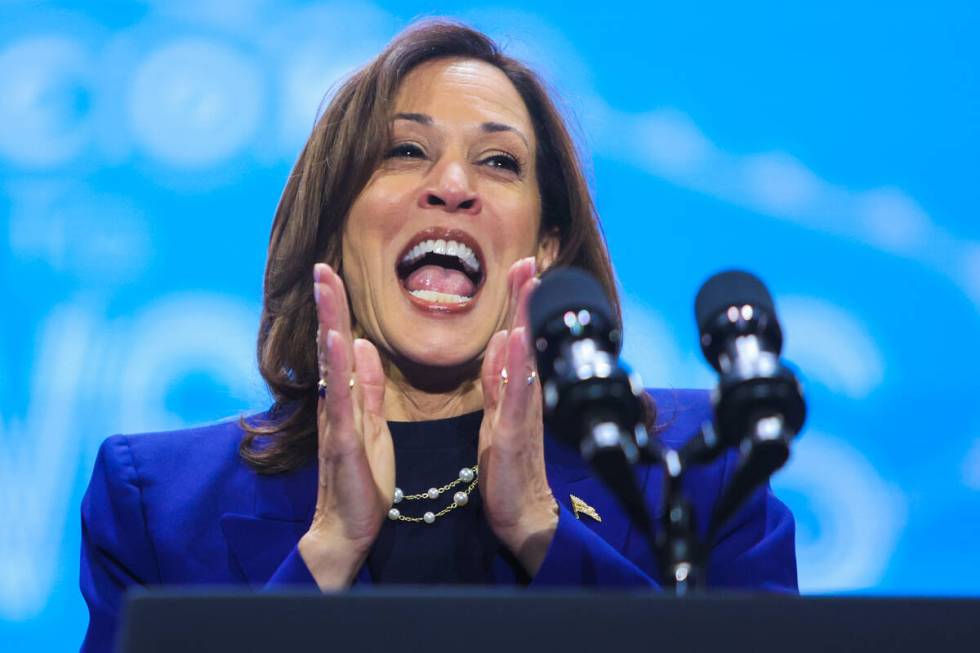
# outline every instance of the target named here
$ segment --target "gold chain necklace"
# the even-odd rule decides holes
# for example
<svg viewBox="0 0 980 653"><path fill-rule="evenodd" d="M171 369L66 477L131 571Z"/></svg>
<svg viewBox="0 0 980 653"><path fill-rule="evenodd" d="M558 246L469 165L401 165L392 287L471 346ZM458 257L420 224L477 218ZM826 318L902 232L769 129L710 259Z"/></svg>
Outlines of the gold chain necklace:
<svg viewBox="0 0 980 653"><path fill-rule="evenodd" d="M470 494L476 487L478 483L478 465L461 469L456 479L438 488L432 487L425 492L407 495L397 486L394 491L393 504L388 513L388 519L395 521L432 524L436 519L445 515L455 509L466 505ZM463 483L468 483L465 489L455 492L451 503L438 512L426 511L421 517L403 515L399 509L393 506L404 501L429 500L436 500L444 493Z"/></svg>

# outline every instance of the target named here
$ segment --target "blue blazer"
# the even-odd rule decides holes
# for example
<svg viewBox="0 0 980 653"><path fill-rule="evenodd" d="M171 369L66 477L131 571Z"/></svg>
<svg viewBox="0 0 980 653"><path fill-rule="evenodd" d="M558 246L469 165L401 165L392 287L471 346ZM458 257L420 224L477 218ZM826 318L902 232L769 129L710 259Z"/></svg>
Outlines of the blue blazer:
<svg viewBox="0 0 980 653"><path fill-rule="evenodd" d="M126 589L134 585L240 585L258 589L303 586L316 590L315 582L298 553L297 544L312 519L316 492L315 462L294 472L270 476L256 474L239 458L238 447L243 434L237 420L188 430L108 438L101 447L82 506L82 549L80 586L91 616L82 651L111 650ZM642 536L634 530L614 499L574 451L545 436L545 453L549 482L561 509L552 545L530 586L658 587L658 567ZM795 592L797 588L793 517L768 488L761 488L719 534L707 570L708 585ZM662 439L675 448L693 436L712 414L706 391L654 390ZM702 526L733 470L733 453L688 473L687 488ZM637 476L655 518L660 509L662 477L658 467L640 467ZM594 507L602 521L572 512L571 494ZM495 564L495 583L515 583L514 574ZM366 564L354 582L364 585L372 583Z"/></svg>

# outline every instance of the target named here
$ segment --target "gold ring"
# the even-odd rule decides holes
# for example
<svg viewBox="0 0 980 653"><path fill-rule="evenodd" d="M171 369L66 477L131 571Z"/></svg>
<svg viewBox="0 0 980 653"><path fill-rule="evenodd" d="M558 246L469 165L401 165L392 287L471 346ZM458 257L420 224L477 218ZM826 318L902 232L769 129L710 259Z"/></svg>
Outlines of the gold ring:
<svg viewBox="0 0 980 653"><path fill-rule="evenodd" d="M318 380L317 389L318 387L318 394L320 398L324 398L327 393L327 384L322 378Z"/></svg>
<svg viewBox="0 0 980 653"><path fill-rule="evenodd" d="M509 380L509 376L506 368L502 368L500 373L500 377L503 384L505 385L507 384Z"/></svg>
<svg viewBox="0 0 980 653"><path fill-rule="evenodd" d="M536 370L532 370L528 376L527 377L527 385L532 385L537 377L537 375Z"/></svg>

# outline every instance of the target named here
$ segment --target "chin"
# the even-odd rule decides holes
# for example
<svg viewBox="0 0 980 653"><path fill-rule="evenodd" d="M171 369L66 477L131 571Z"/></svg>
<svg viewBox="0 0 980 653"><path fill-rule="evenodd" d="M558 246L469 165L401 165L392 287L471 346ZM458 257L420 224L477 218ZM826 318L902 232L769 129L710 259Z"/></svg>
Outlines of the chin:
<svg viewBox="0 0 980 653"><path fill-rule="evenodd" d="M437 337L437 333L426 337L414 339L411 343L402 343L406 346L396 348L398 357L418 368L432 369L434 373L437 369L458 370L471 367L479 364L486 346L486 341L480 346L475 346L472 337L466 338L464 342L456 342L460 335L455 334L451 337Z"/></svg>

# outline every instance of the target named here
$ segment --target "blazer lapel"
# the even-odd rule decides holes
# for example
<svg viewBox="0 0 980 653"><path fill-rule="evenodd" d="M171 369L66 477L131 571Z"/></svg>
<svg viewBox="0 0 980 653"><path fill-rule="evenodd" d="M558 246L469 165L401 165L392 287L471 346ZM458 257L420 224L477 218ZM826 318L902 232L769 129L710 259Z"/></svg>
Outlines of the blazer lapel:
<svg viewBox="0 0 980 653"><path fill-rule="evenodd" d="M228 547L244 578L254 589L263 587L309 527L315 506L316 494L316 467L314 463L293 472L269 476L255 475L254 496L254 509L252 514L226 513L220 519L220 526Z"/></svg>
<svg viewBox="0 0 980 653"><path fill-rule="evenodd" d="M576 517L617 550L624 551L631 529L631 524L617 500L576 451L570 447L546 436L545 449L549 480L554 497L573 515L577 514L571 497L575 496L592 508L601 521L582 513ZM641 492L648 481L649 468L637 465L634 469ZM649 506L655 517L662 509L657 505Z"/></svg>
<svg viewBox="0 0 980 653"><path fill-rule="evenodd" d="M309 526L299 521L280 521L233 513L227 513L220 518L220 525L232 556L237 562L242 574L251 587L260 588L264 586L279 566L292 550Z"/></svg>

